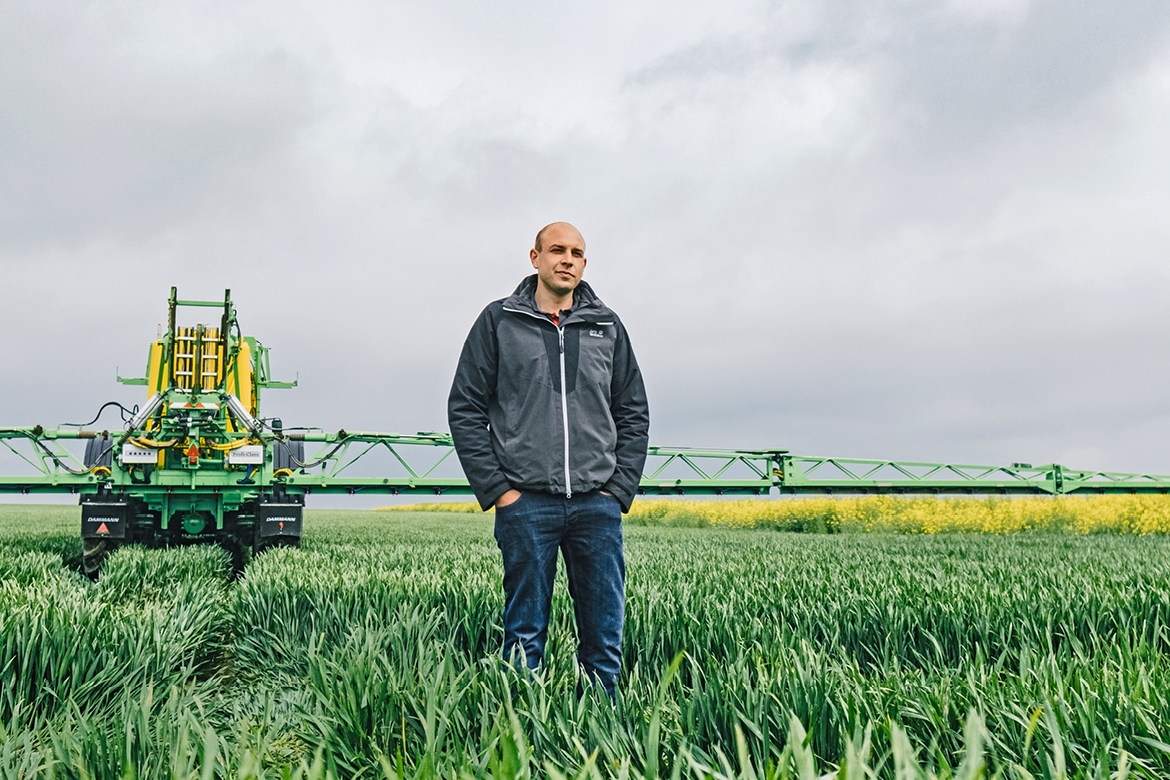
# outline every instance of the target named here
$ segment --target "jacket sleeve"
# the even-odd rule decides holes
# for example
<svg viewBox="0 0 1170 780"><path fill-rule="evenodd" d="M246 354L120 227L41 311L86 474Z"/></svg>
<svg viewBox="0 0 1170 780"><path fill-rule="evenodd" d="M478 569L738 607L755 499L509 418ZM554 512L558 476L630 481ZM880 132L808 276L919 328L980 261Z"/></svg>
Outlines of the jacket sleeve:
<svg viewBox="0 0 1170 780"><path fill-rule="evenodd" d="M456 452L473 491L483 510L490 508L498 497L511 488L503 472L493 448L489 428L489 407L497 388L498 344L495 325L499 304L491 304L484 310L474 324L464 344L448 400L448 421Z"/></svg>
<svg viewBox="0 0 1170 780"><path fill-rule="evenodd" d="M637 492L647 456L649 436L649 415L647 398L642 377L624 326L619 323L618 337L615 349L611 387L611 413L616 429L616 465L614 473L603 489L617 497L624 512L628 512Z"/></svg>

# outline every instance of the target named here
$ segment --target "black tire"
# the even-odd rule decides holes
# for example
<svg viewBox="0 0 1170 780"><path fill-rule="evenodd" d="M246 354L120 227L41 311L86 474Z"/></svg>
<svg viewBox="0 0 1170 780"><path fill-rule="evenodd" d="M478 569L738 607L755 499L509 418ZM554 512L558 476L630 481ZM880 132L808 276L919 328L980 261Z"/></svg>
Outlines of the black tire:
<svg viewBox="0 0 1170 780"><path fill-rule="evenodd" d="M230 555L230 568L231 566L230 579L233 581L239 577L244 571L247 560L246 552L247 548L238 538L232 537L225 537L219 540L219 545Z"/></svg>
<svg viewBox="0 0 1170 780"><path fill-rule="evenodd" d="M92 580L97 580L101 569L107 557L120 546L120 539L84 538L83 543L83 554L82 558L83 572Z"/></svg>
<svg viewBox="0 0 1170 780"><path fill-rule="evenodd" d="M88 470L97 467L111 468L115 441L111 438L97 437L87 440L83 463Z"/></svg>
<svg viewBox="0 0 1170 780"><path fill-rule="evenodd" d="M273 445L273 471L285 469L295 473L301 468L297 463L304 463L304 442L300 440L292 440L287 438L282 441L278 440Z"/></svg>

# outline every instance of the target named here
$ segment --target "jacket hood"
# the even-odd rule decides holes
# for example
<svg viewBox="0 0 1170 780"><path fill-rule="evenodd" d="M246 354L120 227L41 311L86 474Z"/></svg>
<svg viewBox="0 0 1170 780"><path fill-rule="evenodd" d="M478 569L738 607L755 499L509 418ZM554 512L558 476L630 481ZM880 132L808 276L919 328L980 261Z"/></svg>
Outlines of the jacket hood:
<svg viewBox="0 0 1170 780"><path fill-rule="evenodd" d="M573 292L574 303L570 314L565 321L595 321L599 318L614 318L614 314L597 296L595 292L587 282L582 279ZM504 309L519 310L540 316L548 316L536 306L535 298L538 276L534 273L522 280L511 296L503 300Z"/></svg>

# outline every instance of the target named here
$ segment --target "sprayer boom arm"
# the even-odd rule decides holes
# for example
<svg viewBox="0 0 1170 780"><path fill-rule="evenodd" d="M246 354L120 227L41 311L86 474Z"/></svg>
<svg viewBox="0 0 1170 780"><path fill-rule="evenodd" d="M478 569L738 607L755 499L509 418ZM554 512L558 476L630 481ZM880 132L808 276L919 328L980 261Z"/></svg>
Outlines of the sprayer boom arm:
<svg viewBox="0 0 1170 780"><path fill-rule="evenodd" d="M1170 476L1068 469L1058 464L995 466L798 456L783 450L733 450L651 447L640 487L641 494L732 494L765 495L773 491L783 494L1031 494L1170 493ZM466 494L472 492L463 477L435 475L446 464L445 474L453 470L454 450L449 433L425 432L407 435L366 432L310 430L258 436L248 430L239 432L270 452L299 441L318 445L317 450L284 474L258 468L256 488L279 487L289 494ZM16 454L36 472L28 477L0 477L0 490L27 493L96 493L101 488L170 493L177 489L209 491L228 488L223 471L203 470L156 478L157 484L134 482L130 471L87 468L60 443L67 440L104 438L116 447L121 434L71 429L45 429L38 427L0 429L0 443ZM388 452L392 466L382 477L355 477L356 464L380 451Z"/></svg>

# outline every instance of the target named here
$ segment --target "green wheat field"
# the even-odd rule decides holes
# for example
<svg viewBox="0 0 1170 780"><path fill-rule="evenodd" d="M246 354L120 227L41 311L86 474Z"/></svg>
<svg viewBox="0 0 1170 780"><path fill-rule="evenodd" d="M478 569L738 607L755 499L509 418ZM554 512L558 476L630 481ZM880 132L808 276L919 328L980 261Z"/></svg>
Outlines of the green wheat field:
<svg viewBox="0 0 1170 780"><path fill-rule="evenodd" d="M711 780L1132 777L1170 777L1170 538L1159 533L1053 531L897 533L821 523L815 529L853 532L802 533L738 524L684 527L648 516L626 528L628 602L621 693L615 706L592 689L578 699L571 604L560 574L545 670L534 677L500 661L501 566L489 515L456 512L307 510L303 548L267 551L232 581L226 554L210 546L151 551L128 547L113 555L97 584L79 575L79 509L8 505L0 507L0 772L4 778L538 778Z"/></svg>

